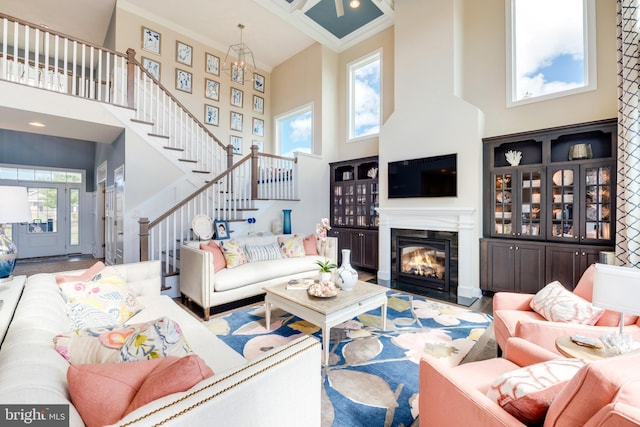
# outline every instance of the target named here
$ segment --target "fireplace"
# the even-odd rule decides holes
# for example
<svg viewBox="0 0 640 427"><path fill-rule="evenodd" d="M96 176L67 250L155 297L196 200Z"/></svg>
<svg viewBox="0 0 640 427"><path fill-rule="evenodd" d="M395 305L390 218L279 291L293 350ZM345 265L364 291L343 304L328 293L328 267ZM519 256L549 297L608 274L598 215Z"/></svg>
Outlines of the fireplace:
<svg viewBox="0 0 640 427"><path fill-rule="evenodd" d="M441 291L449 292L449 260L450 240L398 237L396 260L400 260L396 263L396 275L398 280L409 282Z"/></svg>
<svg viewBox="0 0 640 427"><path fill-rule="evenodd" d="M431 230L399 229L393 228L391 232L392 278L392 287L422 295L430 296L449 301L457 301L457 267L458 237L456 232Z"/></svg>

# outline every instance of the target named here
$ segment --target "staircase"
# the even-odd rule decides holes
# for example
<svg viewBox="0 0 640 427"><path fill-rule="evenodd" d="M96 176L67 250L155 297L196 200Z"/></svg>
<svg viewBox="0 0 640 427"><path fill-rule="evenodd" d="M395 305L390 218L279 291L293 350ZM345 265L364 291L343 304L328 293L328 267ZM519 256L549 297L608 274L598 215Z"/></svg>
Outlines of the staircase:
<svg viewBox="0 0 640 427"><path fill-rule="evenodd" d="M140 219L140 260L162 260L164 275L176 274L178 270L179 248L185 241L192 240L191 221L196 214L203 214L232 222L245 220L244 213L249 211L253 217L259 215L255 200L297 200L297 159L259 153L254 145L249 154L234 164L231 144L226 146L158 81L147 72L135 58L135 51L130 49L124 54L72 38L66 35L0 13L0 79L103 103L111 111L127 126L160 151L184 172L185 176L195 189L180 202L151 221L148 215Z"/></svg>

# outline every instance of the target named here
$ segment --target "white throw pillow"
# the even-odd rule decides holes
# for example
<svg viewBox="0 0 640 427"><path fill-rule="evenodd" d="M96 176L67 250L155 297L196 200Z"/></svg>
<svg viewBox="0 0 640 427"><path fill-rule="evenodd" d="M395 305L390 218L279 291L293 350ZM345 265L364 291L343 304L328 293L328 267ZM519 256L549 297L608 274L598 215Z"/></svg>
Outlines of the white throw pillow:
<svg viewBox="0 0 640 427"><path fill-rule="evenodd" d="M595 307L589 302L569 291L561 284L557 280L548 284L542 289L536 293L530 304L531 308L546 319L550 321L594 325L604 313L604 309Z"/></svg>

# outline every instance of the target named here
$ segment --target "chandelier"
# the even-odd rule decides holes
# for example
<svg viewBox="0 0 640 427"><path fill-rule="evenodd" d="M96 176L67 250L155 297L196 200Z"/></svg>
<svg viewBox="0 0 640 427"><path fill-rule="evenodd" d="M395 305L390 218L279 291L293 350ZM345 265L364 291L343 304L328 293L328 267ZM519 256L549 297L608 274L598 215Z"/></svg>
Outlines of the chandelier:
<svg viewBox="0 0 640 427"><path fill-rule="evenodd" d="M230 76L232 81L239 83L244 83L245 80L252 81L256 70L256 67L252 51L249 48L242 40L242 32L245 26L241 24L236 25L240 30L240 43L231 45L229 47L222 68L224 73Z"/></svg>

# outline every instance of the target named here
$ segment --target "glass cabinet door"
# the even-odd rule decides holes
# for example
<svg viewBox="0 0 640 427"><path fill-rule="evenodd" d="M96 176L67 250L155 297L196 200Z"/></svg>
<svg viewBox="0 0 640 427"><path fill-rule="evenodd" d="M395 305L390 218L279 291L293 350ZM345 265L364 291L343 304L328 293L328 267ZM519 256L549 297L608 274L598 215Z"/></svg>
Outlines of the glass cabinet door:
<svg viewBox="0 0 640 427"><path fill-rule="evenodd" d="M344 191L343 186L338 184L333 187L333 209L332 216L333 214L333 219L332 223L335 225L344 225L344 219Z"/></svg>
<svg viewBox="0 0 640 427"><path fill-rule="evenodd" d="M518 235L524 237L533 237L537 238L545 232L542 219L544 213L542 209L544 181L542 170L532 170L530 171L524 171L520 172L519 189L520 211L521 213L519 217L520 221Z"/></svg>
<svg viewBox="0 0 640 427"><path fill-rule="evenodd" d="M578 183L573 179L578 177L578 172L575 168L569 167L552 170L551 179L551 222L551 238L557 240L574 240L578 239L578 222L575 216L574 205L577 201L577 187Z"/></svg>
<svg viewBox="0 0 640 427"><path fill-rule="evenodd" d="M368 226L368 213L369 215L368 201L369 191L367 183L358 183L356 186L356 226L363 227Z"/></svg>
<svg viewBox="0 0 640 427"><path fill-rule="evenodd" d="M612 189L612 174L613 170L612 166L606 165L602 166L598 165L592 166L584 166L584 177L585 193L583 211L584 209L584 218L583 222L584 226L580 236L581 240L585 240L604 241L612 239L611 233L612 219L614 206L611 199Z"/></svg>
<svg viewBox="0 0 640 427"><path fill-rule="evenodd" d="M494 228L494 235L505 237L515 235L514 221L513 202L512 198L513 194L512 184L514 175L511 171L507 173L493 175L493 194Z"/></svg>
<svg viewBox="0 0 640 427"><path fill-rule="evenodd" d="M369 184L370 188L370 192L369 197L370 195L369 214L369 222L368 226L373 227L379 227L379 220L378 213L376 209L379 205L379 197L378 182L372 182Z"/></svg>
<svg viewBox="0 0 640 427"><path fill-rule="evenodd" d="M356 223L354 219L356 212L354 202L354 183L343 183L334 185L333 190L333 224L341 226L352 226Z"/></svg>

